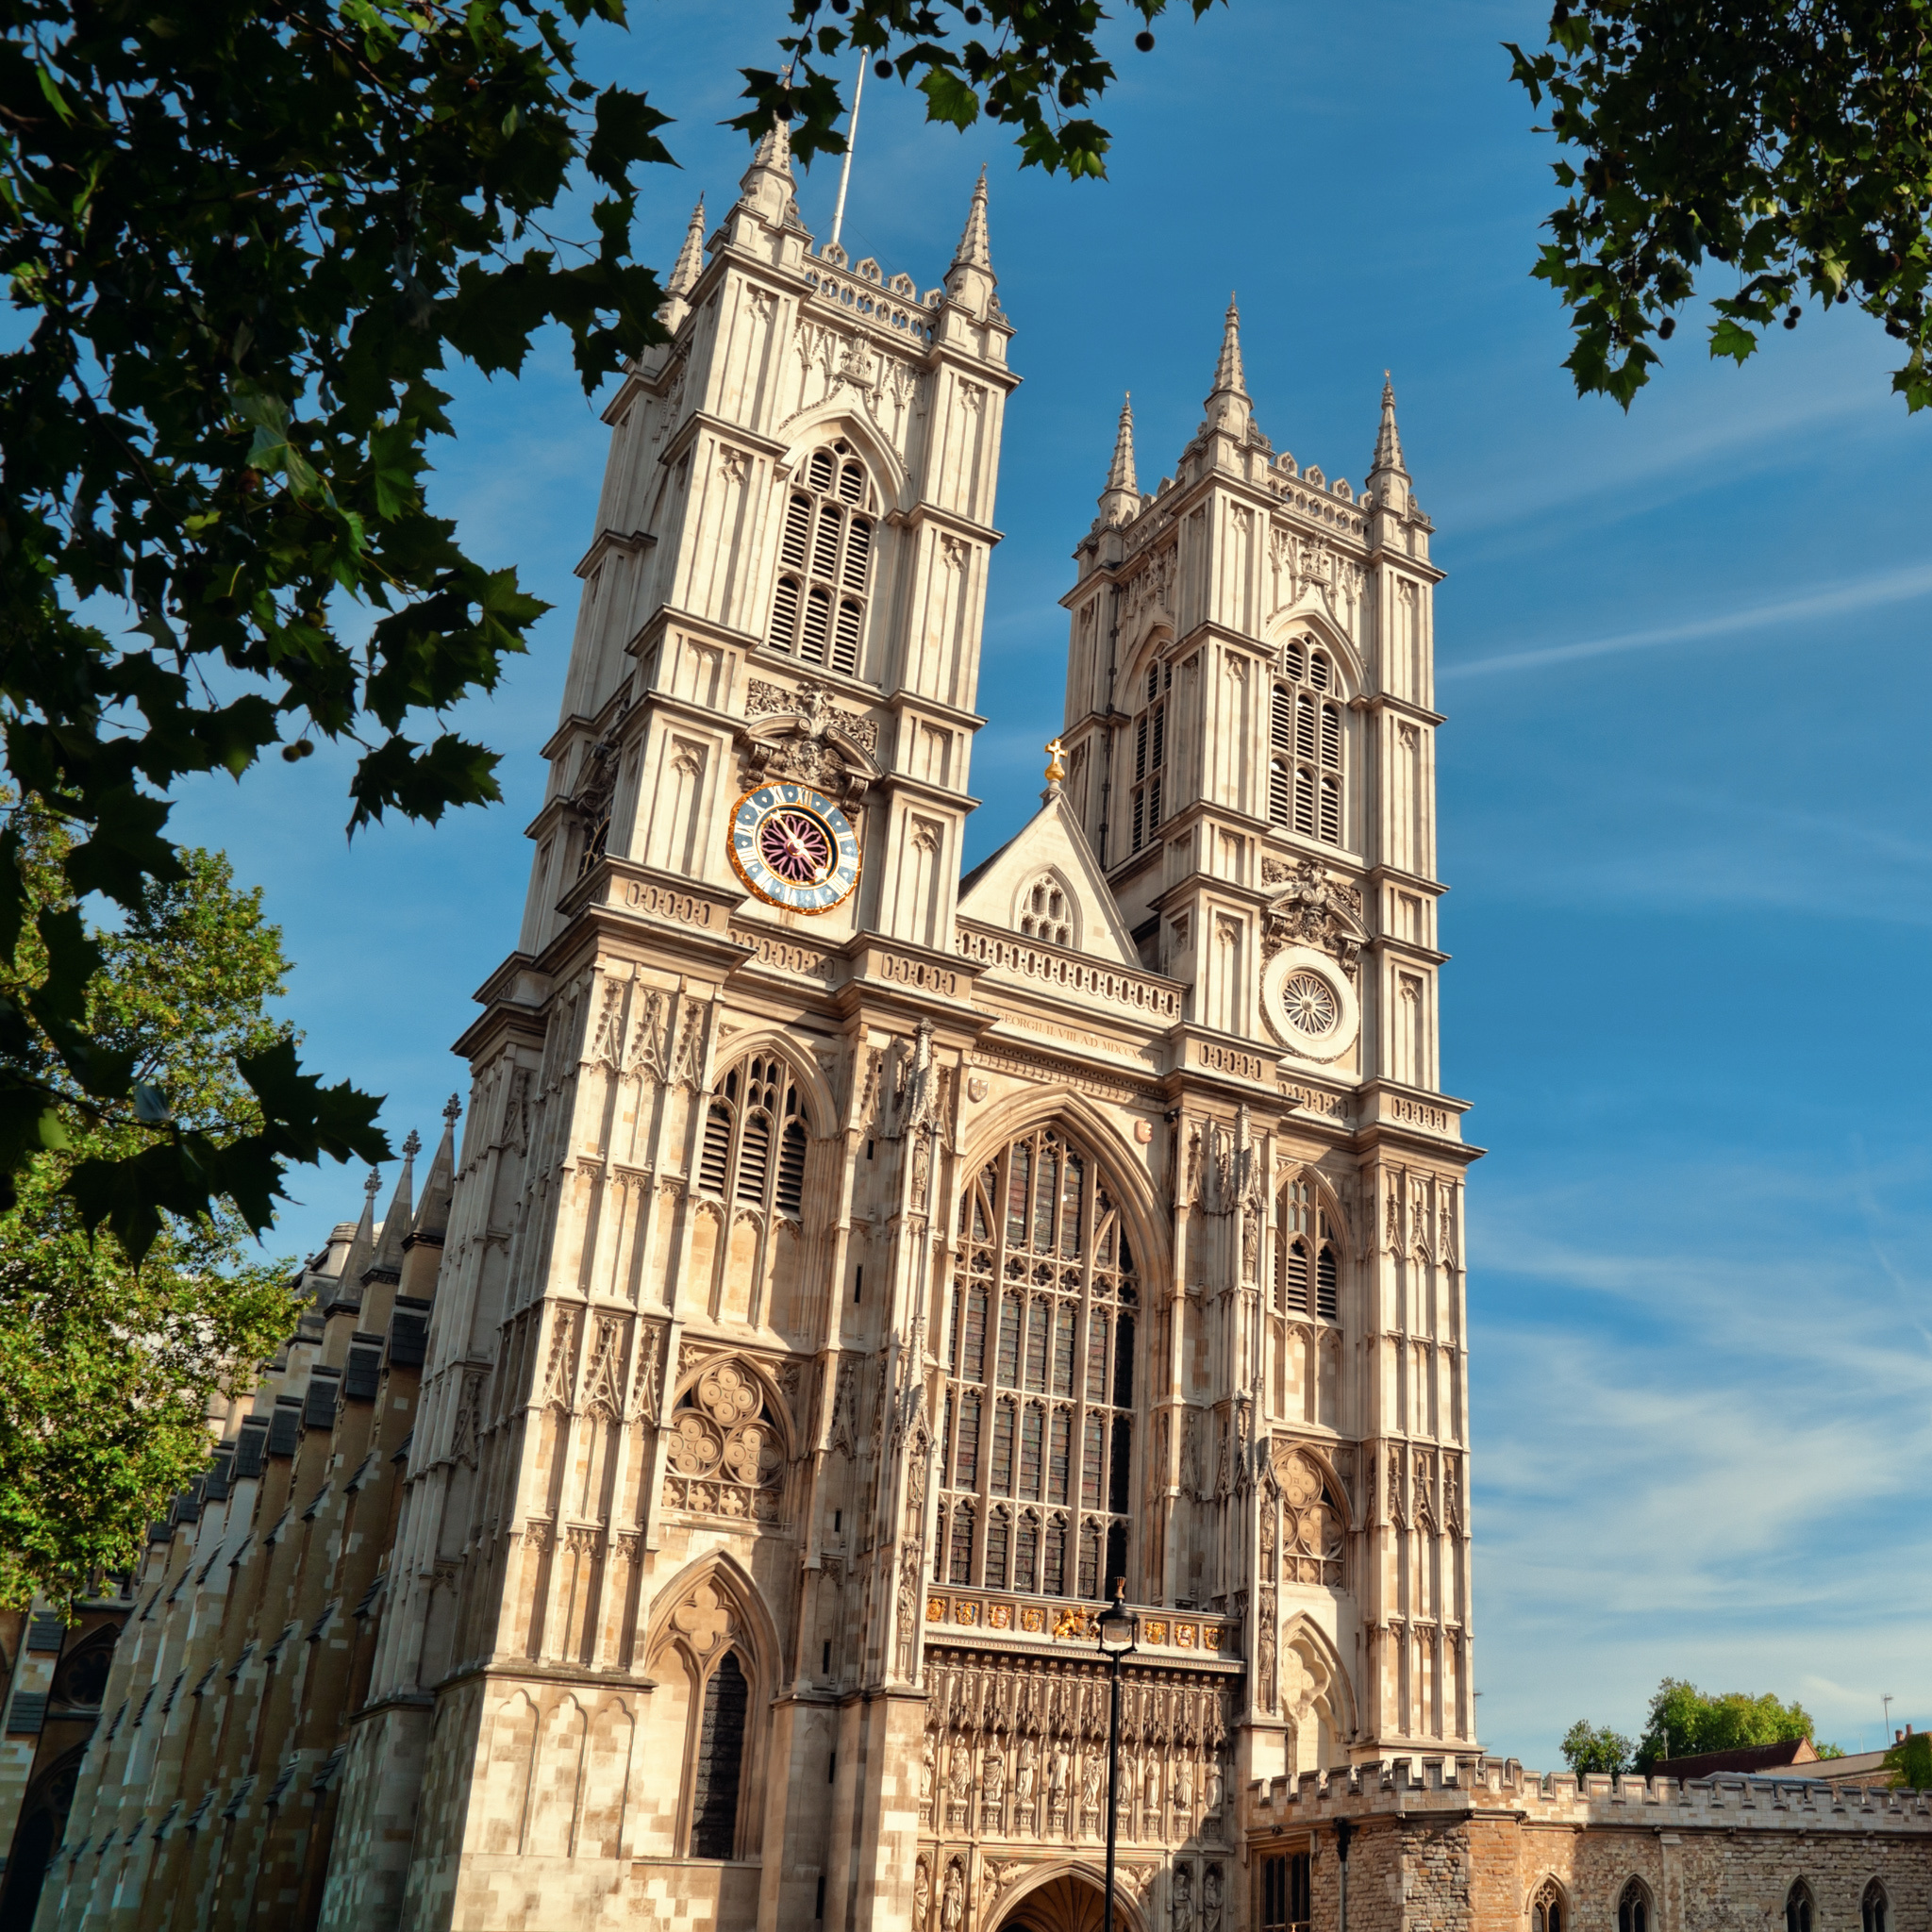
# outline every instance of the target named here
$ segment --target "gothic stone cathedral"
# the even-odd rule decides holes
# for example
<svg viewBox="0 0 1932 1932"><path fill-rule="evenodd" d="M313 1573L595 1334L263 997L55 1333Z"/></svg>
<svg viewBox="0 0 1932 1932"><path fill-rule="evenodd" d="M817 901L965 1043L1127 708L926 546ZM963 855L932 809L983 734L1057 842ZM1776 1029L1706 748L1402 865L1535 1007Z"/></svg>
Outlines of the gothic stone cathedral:
<svg viewBox="0 0 1932 1932"><path fill-rule="evenodd" d="M1570 1905L1609 1932L1625 1867L1672 1931L1687 1919L1692 1799L1549 1785L1478 1755L1473 1702L1461 1105L1439 1091L1430 525L1412 498L1389 391L1363 491L1276 453L1253 421L1231 308L1200 430L1153 494L1139 491L1127 415L1071 590L1067 703L1040 811L1003 850L959 876L1011 326L994 293L983 181L941 288L812 245L778 129L715 234L694 217L665 310L675 340L636 366L608 409L612 440L518 945L478 993L464 1132L315 1260L309 1314L151 1544L39 1908L46 1929L251 1927L1081 1932L1099 1924L1108 1689L1090 1618L1116 1576L1142 1619L1123 1697L1122 1923L1136 1932L1336 1932L1354 1870L1356 1932L1424 1925L1565 1932ZM1890 1830L1922 1856L1929 1821L1893 1804ZM1615 1805L1642 1829L1619 1866Z"/></svg>

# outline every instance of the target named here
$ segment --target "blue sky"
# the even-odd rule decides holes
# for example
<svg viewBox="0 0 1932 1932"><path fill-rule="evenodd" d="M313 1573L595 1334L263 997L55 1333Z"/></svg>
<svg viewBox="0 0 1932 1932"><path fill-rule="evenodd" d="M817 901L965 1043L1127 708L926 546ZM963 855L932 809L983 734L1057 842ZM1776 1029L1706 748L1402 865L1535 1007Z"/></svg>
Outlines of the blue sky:
<svg viewBox="0 0 1932 1932"><path fill-rule="evenodd" d="M1257 418L1279 448L1359 481L1373 443L1382 370L1392 369L1417 494L1438 524L1441 785L1445 1074L1485 1147L1471 1191L1477 1669L1487 1745L1546 1767L1577 1715L1634 1731L1660 1675L1798 1697L1847 1749L1876 1744L1884 1691L1895 1723L1932 1721L1923 1616L1932 1568L1923 1475L1932 1441L1927 1331L1932 836L1925 761L1932 429L1889 395L1887 340L1856 312L1809 317L1741 372L1707 363L1694 319L1630 415L1573 394L1558 307L1527 275L1554 190L1499 42L1538 36L1535 7L1400 0L1368 10L1240 0L1198 25L1171 22L1151 58L1121 45L1111 180L1077 186L1020 172L996 132L931 129L896 85L869 87L843 240L929 288L944 271L978 164L990 162L994 264L1018 334L981 690L972 863L1025 818L1061 700L1068 552L1093 514L1122 390L1134 391L1143 487L1151 487L1198 423L1228 290L1239 291ZM472 992L515 940L542 741L552 727L606 437L553 343L518 383L459 380L458 442L441 452L436 492L474 545L558 604L529 658L464 723L507 753L503 807L343 842L342 764L325 756L194 791L176 823L262 884L298 965L291 1000L314 1064L390 1094L391 1138L437 1126ZM637 0L635 35L598 40L592 66L649 89L681 164L645 183L645 244L667 267L697 191L721 213L742 168L734 69L769 61L778 6ZM282 1240L305 1246L358 1199L355 1175L301 1174ZM823 163L800 192L807 223L826 231L837 173Z"/></svg>

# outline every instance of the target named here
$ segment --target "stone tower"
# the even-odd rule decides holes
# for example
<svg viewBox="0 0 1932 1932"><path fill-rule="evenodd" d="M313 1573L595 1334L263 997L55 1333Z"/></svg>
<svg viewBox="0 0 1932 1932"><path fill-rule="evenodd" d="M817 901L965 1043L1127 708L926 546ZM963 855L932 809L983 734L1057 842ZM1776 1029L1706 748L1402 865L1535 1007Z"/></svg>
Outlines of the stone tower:
<svg viewBox="0 0 1932 1932"><path fill-rule="evenodd" d="M1118 1583L1141 1618L1122 1707L1122 1922L1129 1932L1281 1932L1308 1919L1310 1840L1279 1836L1298 1775L1374 1809L1381 1767L1426 1752L1454 1786L1473 1740L1460 1105L1438 1091L1429 527L1411 497L1390 392L1363 492L1275 453L1255 425L1231 308L1203 425L1156 491L1141 494L1125 409L1097 518L1075 550L1066 712L1037 814L965 878L958 875L1010 328L996 299L983 178L943 281L926 291L807 234L776 128L714 232L695 214L663 310L673 339L632 369L608 408L612 437L517 949L488 976L465 1035L469 1100L414 1208L406 1178L378 1231L372 1208L302 1277L313 1303L194 1494L156 1528L44 1919L64 1927L229 1927L282 1912L300 1932L575 1932L600 1926L1074 1932L1097 1921L1109 1719L1091 1613Z"/></svg>

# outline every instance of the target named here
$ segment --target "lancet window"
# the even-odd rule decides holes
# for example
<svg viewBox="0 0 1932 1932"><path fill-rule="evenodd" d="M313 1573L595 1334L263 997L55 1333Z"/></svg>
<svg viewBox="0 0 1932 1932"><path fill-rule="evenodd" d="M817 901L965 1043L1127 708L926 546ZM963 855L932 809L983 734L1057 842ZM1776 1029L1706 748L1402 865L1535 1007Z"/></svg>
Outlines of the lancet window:
<svg viewBox="0 0 1932 1932"><path fill-rule="evenodd" d="M1792 1883L1788 1892L1785 1912L1787 1932L1813 1932L1814 1909L1812 1895L1808 1887L1802 1878Z"/></svg>
<svg viewBox="0 0 1932 1932"><path fill-rule="evenodd" d="M698 1187L708 1193L793 1220L802 1218L808 1136L800 1093L789 1065L775 1054L754 1055L731 1067L708 1102L699 1158Z"/></svg>
<svg viewBox="0 0 1932 1932"><path fill-rule="evenodd" d="M1328 654L1306 639L1295 639L1284 647L1281 672L1273 691L1271 724L1270 811L1271 822L1328 844L1341 844L1344 821L1344 751L1343 708L1336 668Z"/></svg>
<svg viewBox="0 0 1932 1932"><path fill-rule="evenodd" d="M1173 675L1172 665L1157 663L1149 667L1144 687L1143 705L1134 725L1134 750L1130 851L1138 851L1157 831L1162 822L1168 706Z"/></svg>
<svg viewBox="0 0 1932 1932"><path fill-rule="evenodd" d="M1562 1894L1554 1880L1545 1880L1534 1896L1531 1911L1531 1932L1567 1932L1567 1917Z"/></svg>
<svg viewBox="0 0 1932 1932"><path fill-rule="evenodd" d="M1138 1282L1129 1240L1091 1156L1061 1131L1042 1128L1013 1142L968 1186L959 1209L958 1266L951 1291L944 1357L949 1377L943 1423L941 1520L938 1564L946 1582L1059 1597L1101 1598L1126 1571L1132 1506Z"/></svg>
<svg viewBox="0 0 1932 1932"><path fill-rule="evenodd" d="M1620 1899L1618 1912L1618 1932L1653 1932L1653 1918L1649 1892L1642 1880L1632 1877L1625 1886Z"/></svg>
<svg viewBox="0 0 1932 1932"><path fill-rule="evenodd" d="M729 1859L735 1857L749 1695L748 1681L735 1649L726 1652L705 1684L697 1751L693 1766L691 1849L694 1857Z"/></svg>
<svg viewBox="0 0 1932 1932"><path fill-rule="evenodd" d="M873 494L864 464L849 443L841 441L811 452L786 497L779 543L779 566L769 635L772 648L845 675L857 675L862 641L876 525L872 509Z"/></svg>
<svg viewBox="0 0 1932 1932"><path fill-rule="evenodd" d="M782 1429L758 1379L741 1365L726 1358L708 1367L679 1399L673 1415L664 1497L668 1507L742 1521L775 1523L781 1514L784 1462Z"/></svg>
<svg viewBox="0 0 1932 1932"><path fill-rule="evenodd" d="M1276 1312L1333 1323L1340 1320L1341 1241L1310 1180L1305 1174L1291 1181L1284 1192L1278 1235L1280 1246L1275 1293Z"/></svg>
<svg viewBox="0 0 1932 1932"><path fill-rule="evenodd" d="M1884 1885L1874 1877L1868 1884L1863 1892L1861 1904L1862 1932L1890 1932L1889 1899Z"/></svg>

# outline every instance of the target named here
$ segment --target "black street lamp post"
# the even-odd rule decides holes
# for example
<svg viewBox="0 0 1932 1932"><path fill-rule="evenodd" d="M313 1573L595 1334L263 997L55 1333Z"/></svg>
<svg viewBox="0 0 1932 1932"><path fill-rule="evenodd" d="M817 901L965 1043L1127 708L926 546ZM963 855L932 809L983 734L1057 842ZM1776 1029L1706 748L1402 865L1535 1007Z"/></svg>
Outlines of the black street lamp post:
<svg viewBox="0 0 1932 1932"><path fill-rule="evenodd" d="M1110 1664L1110 1687L1106 1866L1106 1932L1116 1932L1114 1912L1117 1826L1117 1790L1120 1747L1120 1675L1123 1659L1136 1650L1140 1619L1124 1605L1124 1580L1117 1580L1115 1600L1097 1617L1098 1646Z"/></svg>

